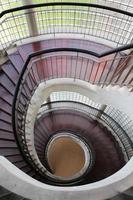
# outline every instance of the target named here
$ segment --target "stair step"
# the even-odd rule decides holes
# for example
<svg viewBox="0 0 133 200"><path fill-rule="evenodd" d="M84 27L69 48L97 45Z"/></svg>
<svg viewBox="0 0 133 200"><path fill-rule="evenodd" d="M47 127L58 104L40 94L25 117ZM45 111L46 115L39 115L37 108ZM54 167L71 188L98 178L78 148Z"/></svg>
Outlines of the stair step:
<svg viewBox="0 0 133 200"><path fill-rule="evenodd" d="M4 134L2 135L6 134L4 135L9 134L14 135L13 131L9 130L11 131L3 130L2 130L0 126L0 134Z"/></svg>
<svg viewBox="0 0 133 200"><path fill-rule="evenodd" d="M21 167L21 170L28 174L29 174L32 170L28 164L26 165L28 166Z"/></svg>
<svg viewBox="0 0 133 200"><path fill-rule="evenodd" d="M24 200L24 197L18 196L20 195L14 194L12 193L9 198L9 200Z"/></svg>
<svg viewBox="0 0 133 200"><path fill-rule="evenodd" d="M12 105L13 97L13 95L7 91L4 87L0 85L0 98L7 102L8 102L8 104ZM2 105L2 107L3 107L3 106Z"/></svg>
<svg viewBox="0 0 133 200"><path fill-rule="evenodd" d="M5 130L6 131L13 132L12 125L7 123L3 121L0 121L0 130Z"/></svg>
<svg viewBox="0 0 133 200"><path fill-rule="evenodd" d="M9 93L13 95L15 90L15 86L11 80L4 74L3 73L0 77L0 85L4 87Z"/></svg>
<svg viewBox="0 0 133 200"><path fill-rule="evenodd" d="M122 198L121 195L118 195L110 199L106 199L109 200L124 200L123 196Z"/></svg>
<svg viewBox="0 0 133 200"><path fill-rule="evenodd" d="M1 193L0 196L0 200L9 200L10 198L11 192L9 191L4 192L6 193Z"/></svg>
<svg viewBox="0 0 133 200"><path fill-rule="evenodd" d="M4 139L2 140L6 139L5 140L15 141L14 135L10 133L6 132L0 131L0 140Z"/></svg>
<svg viewBox="0 0 133 200"><path fill-rule="evenodd" d="M121 196L122 199L123 197L123 200L133 200L133 196L132 196L122 193Z"/></svg>
<svg viewBox="0 0 133 200"><path fill-rule="evenodd" d="M15 68L11 63L9 63L2 66L3 71L12 82L16 85L19 75L19 74Z"/></svg>
<svg viewBox="0 0 133 200"><path fill-rule="evenodd" d="M24 62L22 58L19 53L19 52L14 53L16 54L12 54L8 56L10 60L18 72L19 74L21 72L24 64Z"/></svg>
<svg viewBox="0 0 133 200"><path fill-rule="evenodd" d="M17 145L15 141L11 141L2 139L0 141L0 146L1 150L3 148L17 148Z"/></svg>
<svg viewBox="0 0 133 200"><path fill-rule="evenodd" d="M0 96L0 104L2 112L10 116L11 116L12 112L12 108L10 104L9 106L9 103L8 103L2 99L1 98Z"/></svg>
<svg viewBox="0 0 133 200"><path fill-rule="evenodd" d="M9 162L15 163L23 161L23 158L21 154L19 155L15 155L7 156L5 157L11 161Z"/></svg>
<svg viewBox="0 0 133 200"><path fill-rule="evenodd" d="M16 155L20 155L20 152L18 148L0 148L0 155L5 156L5 157L7 156L11 156L14 155L12 156Z"/></svg>
<svg viewBox="0 0 133 200"><path fill-rule="evenodd" d="M0 187L0 199L4 198L4 197L9 195L10 193L11 195L11 192L5 189L1 186Z"/></svg>
<svg viewBox="0 0 133 200"><path fill-rule="evenodd" d="M133 199L133 187L124 192L124 194L132 197Z"/></svg>
<svg viewBox="0 0 133 200"><path fill-rule="evenodd" d="M0 120L3 120L9 123L13 122L12 121L11 116L12 115L3 111L0 111ZM0 101L0 105L2 105L1 102L1 98ZM6 111L8 111L7 109Z"/></svg>
<svg viewBox="0 0 133 200"><path fill-rule="evenodd" d="M36 173L33 169L33 171L31 171L27 174L32 177L33 177L37 174Z"/></svg>
<svg viewBox="0 0 133 200"><path fill-rule="evenodd" d="M15 163L14 164L20 169L22 169L28 166L28 164L23 160Z"/></svg>
<svg viewBox="0 0 133 200"><path fill-rule="evenodd" d="M4 197L0 198L0 200L10 200L10 198L11 192L10 194Z"/></svg>
<svg viewBox="0 0 133 200"><path fill-rule="evenodd" d="M24 61L26 61L27 58L29 54L33 53L33 52L41 50L43 48L39 45L40 43L41 42L36 42L32 44L25 45L18 47L18 50L20 54Z"/></svg>

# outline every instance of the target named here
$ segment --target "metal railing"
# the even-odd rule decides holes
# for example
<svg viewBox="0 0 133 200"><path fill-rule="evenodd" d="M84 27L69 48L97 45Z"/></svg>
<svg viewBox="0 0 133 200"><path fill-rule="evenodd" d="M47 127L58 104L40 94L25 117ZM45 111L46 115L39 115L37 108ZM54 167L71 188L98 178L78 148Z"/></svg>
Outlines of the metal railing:
<svg viewBox="0 0 133 200"><path fill-rule="evenodd" d="M91 40L101 39L101 41L105 40L106 45L111 44L115 47L125 46L126 50L128 44L133 48L132 38L133 32L133 13L128 11L101 5L85 3L61 2L54 2L52 3L33 4L2 11L0 14L1 22L0 26L1 36L1 49L6 49L17 42L27 38L32 37L27 19L30 14L35 15L35 23L37 27L38 32L36 36L44 35L48 35L52 34L55 38L57 34L58 35L63 33L68 34L77 34L84 38L90 39ZM34 24L31 25L34 27Z"/></svg>
<svg viewBox="0 0 133 200"><path fill-rule="evenodd" d="M55 111L62 110L72 110L77 111L83 113L90 118L94 120L97 120L110 130L115 139L118 143L121 148L124 155L125 161L128 162L128 161L133 155L133 144L131 139L130 136L133 136L133 134L132 133L128 135L128 130L126 133L125 129L127 128L127 124L129 123L129 119L125 118L128 117L123 113L116 109L112 107L108 106L106 106L106 109L104 111L100 109L102 105L99 105L97 109L97 103L93 102L90 101L88 103L86 97L84 97L86 102L83 103L78 101L78 94L76 93L74 93L73 98L76 99L77 99L77 101L71 100L65 100L65 94L64 97L59 99L58 101L53 101L55 100L51 99L51 102L46 103L41 106L41 111L40 116L37 117L37 119L43 118L44 117L46 113L50 113ZM121 120L123 121L124 119L125 123L123 125L122 122L118 120L118 114L120 118L122 118L124 114L124 118ZM133 126L129 127L133 130ZM91 102L92 106L91 107L90 103ZM42 128L42 133L43 131L43 126ZM64 93L67 93L65 90ZM49 106L50 104L51 108ZM58 92L61 93L63 92Z"/></svg>
<svg viewBox="0 0 133 200"><path fill-rule="evenodd" d="M13 121L13 127L16 138L20 147L28 162L38 171L45 177L45 173L39 165L35 164L34 160L31 155L28 147L25 135L25 126L27 111L31 98L36 88L40 82L46 82L51 79L70 78L74 80L78 79L86 81L91 83L104 86L103 85L113 84L112 78L118 66L124 62L127 56L123 56L119 57L119 53L112 54L112 59L107 56L103 61L103 54L99 55L95 53L89 51L69 48L55 48L57 49L43 50L29 55L20 75L16 88L14 98L12 111ZM131 136L127 134L127 130L131 128L128 118L123 118L123 120L126 119L125 124L120 120L123 116L120 112L108 107L108 108L104 113L102 112L102 116L101 120L105 122L115 133L122 143L125 149L125 151L129 160L132 156L133 150L132 142L130 138L132 136L132 132L130 132ZM127 86L132 86L128 83L131 82L132 84L132 81L127 79ZM91 109L96 112L100 110L92 107ZM128 70L131 70L132 66L130 66ZM94 56L96 56L102 59L99 59ZM107 55L110 53L108 51ZM118 85L118 83L113 83ZM118 116L121 116L120 119ZM127 70L127 68L124 69Z"/></svg>
<svg viewBox="0 0 133 200"><path fill-rule="evenodd" d="M130 151L130 156L128 157L125 150L124 144L126 141L124 135L119 128L120 127L122 128L127 135L127 139L129 137L132 142L133 140L133 123L126 114L117 109L107 105L106 106L103 112L102 108L102 104L94 102L87 97L75 92L63 91L57 91L59 92L55 92L51 93L50 98L50 102L44 102L40 108L38 112L37 119L44 115L45 113L60 109L67 109L71 107L72 110L75 110L83 112L90 117L95 120L100 120L108 129L110 126L111 131L114 136L116 140L122 148L123 152L125 155L125 160L128 161L129 157L133 155L133 151L132 149L128 150ZM119 133L118 135L114 132L116 132L117 128ZM122 144L122 142L124 138L124 142ZM119 139L119 135L120 133L120 137ZM48 105L51 104L51 106Z"/></svg>

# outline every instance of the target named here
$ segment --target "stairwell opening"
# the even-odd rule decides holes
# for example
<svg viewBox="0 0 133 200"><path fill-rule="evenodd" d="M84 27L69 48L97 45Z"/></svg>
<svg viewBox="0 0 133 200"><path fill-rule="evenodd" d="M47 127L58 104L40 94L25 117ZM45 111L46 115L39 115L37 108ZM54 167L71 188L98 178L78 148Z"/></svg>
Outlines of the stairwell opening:
<svg viewBox="0 0 133 200"><path fill-rule="evenodd" d="M80 138L72 134L68 133L60 133L58 134L57 134L53 137L50 140L47 145L46 152L46 156L48 164L51 170L53 175L58 179L65 180L70 180L81 177L86 172L91 161L90 151L84 142L85 141L80 140Z"/></svg>

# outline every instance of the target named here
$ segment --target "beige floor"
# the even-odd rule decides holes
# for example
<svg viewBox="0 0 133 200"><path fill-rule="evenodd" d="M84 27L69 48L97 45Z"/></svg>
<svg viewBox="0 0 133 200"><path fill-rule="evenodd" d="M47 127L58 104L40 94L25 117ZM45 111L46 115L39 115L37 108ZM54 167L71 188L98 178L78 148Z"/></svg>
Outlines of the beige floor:
<svg viewBox="0 0 133 200"><path fill-rule="evenodd" d="M53 169L53 173L58 176L67 177L69 177L75 174L80 171L80 169L84 166L85 158L83 149L80 146L80 145L75 142L71 139L67 138L60 138L56 140L55 140L52 145L49 151L49 163L52 169Z"/></svg>

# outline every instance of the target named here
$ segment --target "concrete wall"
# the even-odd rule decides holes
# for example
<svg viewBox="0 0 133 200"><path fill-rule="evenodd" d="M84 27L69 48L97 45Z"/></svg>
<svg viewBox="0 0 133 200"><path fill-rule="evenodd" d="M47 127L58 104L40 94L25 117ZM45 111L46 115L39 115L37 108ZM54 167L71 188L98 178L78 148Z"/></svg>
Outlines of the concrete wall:
<svg viewBox="0 0 133 200"><path fill-rule="evenodd" d="M123 168L113 175L101 181L95 183L89 184L83 186L67 187L59 187L47 185L40 182L30 177L10 163L7 159L1 156L0 157L0 182L1 186L2 186L13 192L26 198L28 198L34 200L89 200L101 200L110 198L126 190L132 186L133 184L133 157Z"/></svg>

